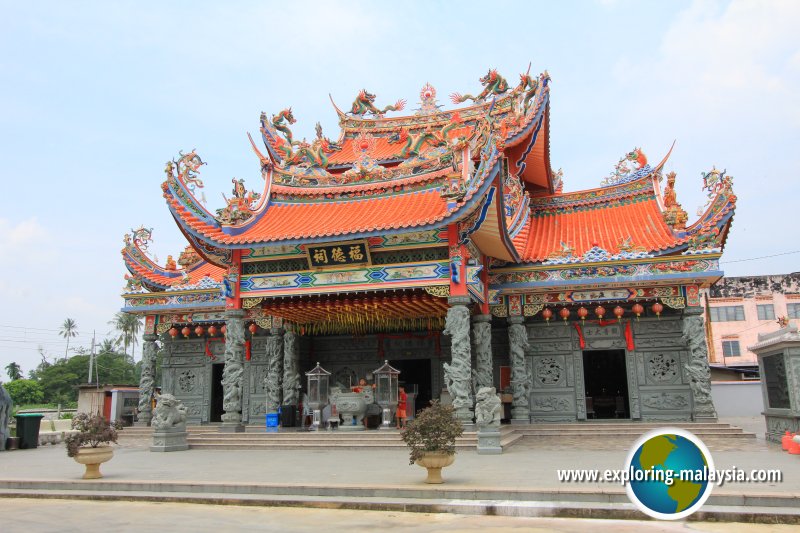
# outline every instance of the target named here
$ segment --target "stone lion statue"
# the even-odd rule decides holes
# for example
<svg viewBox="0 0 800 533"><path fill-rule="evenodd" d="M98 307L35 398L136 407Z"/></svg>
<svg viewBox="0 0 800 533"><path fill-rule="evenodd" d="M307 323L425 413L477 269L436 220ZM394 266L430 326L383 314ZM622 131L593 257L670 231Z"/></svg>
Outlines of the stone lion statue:
<svg viewBox="0 0 800 533"><path fill-rule="evenodd" d="M185 427L186 419L186 409L182 402L170 394L163 394L157 397L157 405L153 413L152 422L152 427L157 430L165 430L180 427Z"/></svg>
<svg viewBox="0 0 800 533"><path fill-rule="evenodd" d="M480 428L486 427L491 428L499 427L502 416L501 413L501 402L496 393L495 387L481 387L476 394L476 404L475 408L476 422Z"/></svg>

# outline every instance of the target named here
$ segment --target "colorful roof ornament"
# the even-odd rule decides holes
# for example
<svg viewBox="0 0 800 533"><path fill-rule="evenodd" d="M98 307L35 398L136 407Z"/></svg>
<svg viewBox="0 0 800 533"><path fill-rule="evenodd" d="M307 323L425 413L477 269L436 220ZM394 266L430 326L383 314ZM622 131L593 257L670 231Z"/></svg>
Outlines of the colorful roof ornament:
<svg viewBox="0 0 800 533"><path fill-rule="evenodd" d="M663 199L665 211L664 215L666 223L675 230L681 230L685 229L688 218L687 212L682 208L681 204L677 202L675 187L676 173L671 171L667 176L667 182L663 194Z"/></svg>
<svg viewBox="0 0 800 533"><path fill-rule="evenodd" d="M363 117L368 114L370 114L381 119L387 111L399 111L404 109L406 101L400 98L394 105L388 105L381 109L376 108L374 104L376 96L365 89L362 89L357 96L352 105L350 113L355 116Z"/></svg>
<svg viewBox="0 0 800 533"><path fill-rule="evenodd" d="M430 115L438 112L441 106L437 105L436 94L437 96L437 91L430 83L426 83L422 88L420 92L420 107L417 111L416 115Z"/></svg>
<svg viewBox="0 0 800 533"><path fill-rule="evenodd" d="M223 194L223 198L226 202L228 206L216 210L217 218L222 224L229 225L237 225L250 219L256 206L256 202L261 198L261 194L253 191L247 191L244 185L244 180L233 178L233 197L229 199Z"/></svg>
<svg viewBox="0 0 800 533"><path fill-rule="evenodd" d="M451 101L455 104L463 103L468 100L475 102L482 102L492 95L497 96L504 94L509 90L509 85L505 78L498 73L496 69L490 69L486 76L479 78L479 82L483 85L483 89L476 97L469 94L462 95L456 91L450 95Z"/></svg>
<svg viewBox="0 0 800 533"><path fill-rule="evenodd" d="M621 158L615 167L615 170L608 176L601 181L601 187L606 187L630 182L650 174L654 169L648 165L647 158L640 148L634 148L634 150L628 153Z"/></svg>

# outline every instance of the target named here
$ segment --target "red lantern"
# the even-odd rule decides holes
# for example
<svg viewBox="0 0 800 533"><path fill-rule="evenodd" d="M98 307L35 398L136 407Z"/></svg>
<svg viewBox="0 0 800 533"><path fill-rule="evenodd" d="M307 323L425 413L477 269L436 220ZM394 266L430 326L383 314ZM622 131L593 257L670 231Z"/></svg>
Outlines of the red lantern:
<svg viewBox="0 0 800 533"><path fill-rule="evenodd" d="M170 336L174 339L179 334L179 330L175 327L174 326L170 328L168 332Z"/></svg>
<svg viewBox="0 0 800 533"><path fill-rule="evenodd" d="M621 321L621 318L624 314L624 310L621 306L617 305L613 310L614 315L616 316L618 321Z"/></svg>
<svg viewBox="0 0 800 533"><path fill-rule="evenodd" d="M583 321L585 321L585 319L588 315L588 311L585 307L581 307L577 310L577 314L579 318Z"/></svg>
<svg viewBox="0 0 800 533"><path fill-rule="evenodd" d="M660 320L660 315L664 308L662 304L658 302L654 303L651 309L656 315Z"/></svg>
<svg viewBox="0 0 800 533"><path fill-rule="evenodd" d="M181 332L185 338L188 338L191 332L190 328L187 326L185 326L181 331Z"/></svg>
<svg viewBox="0 0 800 533"><path fill-rule="evenodd" d="M595 313L600 320L602 320L607 312L603 306L597 306L595 310Z"/></svg>
<svg viewBox="0 0 800 533"><path fill-rule="evenodd" d="M216 337L216 336L218 332L217 328L213 325L211 325L208 329L208 333L210 337Z"/></svg>
<svg viewBox="0 0 800 533"><path fill-rule="evenodd" d="M549 308L545 308L542 312L542 316L546 321L549 324L550 319L553 317L553 312Z"/></svg>
<svg viewBox="0 0 800 533"><path fill-rule="evenodd" d="M632 310L636 316L638 321L639 317L644 313L644 308L641 304L637 303L636 303L632 306Z"/></svg>
<svg viewBox="0 0 800 533"><path fill-rule="evenodd" d="M226 335L226 329L227 331L226 325L223 325L220 330L223 336Z"/></svg>
<svg viewBox="0 0 800 533"><path fill-rule="evenodd" d="M198 337L199 337L203 336L204 332L205 331L203 327L198 325L195 329L195 332Z"/></svg>
<svg viewBox="0 0 800 533"><path fill-rule="evenodd" d="M248 328L251 334L254 336L258 329L258 327L255 323L251 323L249 327Z"/></svg>
<svg viewBox="0 0 800 533"><path fill-rule="evenodd" d="M559 311L559 313L560 317L566 322L568 319L570 315L570 310L565 307Z"/></svg>

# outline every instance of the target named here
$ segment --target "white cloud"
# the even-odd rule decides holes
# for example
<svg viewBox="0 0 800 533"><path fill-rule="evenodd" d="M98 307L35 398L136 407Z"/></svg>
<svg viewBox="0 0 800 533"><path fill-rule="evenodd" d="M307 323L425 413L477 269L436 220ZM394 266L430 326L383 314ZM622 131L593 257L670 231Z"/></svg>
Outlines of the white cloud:
<svg viewBox="0 0 800 533"><path fill-rule="evenodd" d="M43 226L39 223L35 216L27 220L14 224L5 219L0 219L0 244L4 249L13 248L24 246L35 246L42 243L47 237L47 232Z"/></svg>

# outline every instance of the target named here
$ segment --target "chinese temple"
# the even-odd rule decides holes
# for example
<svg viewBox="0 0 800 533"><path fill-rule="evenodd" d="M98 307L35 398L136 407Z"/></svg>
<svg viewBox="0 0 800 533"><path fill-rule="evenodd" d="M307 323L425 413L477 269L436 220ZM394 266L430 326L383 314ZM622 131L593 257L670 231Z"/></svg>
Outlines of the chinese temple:
<svg viewBox="0 0 800 533"><path fill-rule="evenodd" d="M189 244L162 266L151 258L152 229L143 226L126 235L123 258L128 271L124 311L146 317L140 417L148 420L158 352L162 371L161 388L184 402L190 423L219 423L232 429L299 402L305 373L319 364L331 373L331 384L349 388L388 360L420 409L432 399L448 397L463 423L472 422L475 394L482 387L495 387L510 404L510 423L562 422L614 418L647 421L715 420L700 291L723 276L718 265L736 206L731 175L716 169L701 174L709 200L691 225L675 193L676 174L663 171L671 149L651 163L639 147L625 154L594 189L565 193L562 172L553 170L550 158L550 76L522 74L516 86L493 69L480 79L477 95L452 93L450 110L438 102L435 87L424 85L417 108L405 114L405 100L379 108L376 96L362 89L347 112L333 104L341 131L335 140L324 135L318 123L313 141L295 138L292 108L260 116L260 144L249 138L262 178L255 191L236 178L227 204L212 213L200 200L202 158L193 150L167 162L161 189L167 206Z"/></svg>

